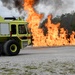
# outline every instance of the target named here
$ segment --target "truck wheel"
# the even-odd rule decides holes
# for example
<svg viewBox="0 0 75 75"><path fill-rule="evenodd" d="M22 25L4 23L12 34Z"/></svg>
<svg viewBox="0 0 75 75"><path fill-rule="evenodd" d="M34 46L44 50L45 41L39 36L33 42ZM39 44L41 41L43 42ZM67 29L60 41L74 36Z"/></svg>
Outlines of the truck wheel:
<svg viewBox="0 0 75 75"><path fill-rule="evenodd" d="M18 54L20 51L20 47L18 43L14 40L8 40L4 45L3 49L4 47L4 51L5 55L12 56L18 55Z"/></svg>
<svg viewBox="0 0 75 75"><path fill-rule="evenodd" d="M2 43L0 43L0 57L2 54Z"/></svg>

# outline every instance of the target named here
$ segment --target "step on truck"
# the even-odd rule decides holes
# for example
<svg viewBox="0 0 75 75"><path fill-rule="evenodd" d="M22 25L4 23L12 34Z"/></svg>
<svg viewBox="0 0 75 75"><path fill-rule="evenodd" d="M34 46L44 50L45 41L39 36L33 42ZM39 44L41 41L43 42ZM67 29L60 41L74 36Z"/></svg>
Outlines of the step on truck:
<svg viewBox="0 0 75 75"><path fill-rule="evenodd" d="M20 50L28 45L32 44L31 43L31 35L28 30L28 26L27 28L28 25L29 24L22 19L20 18L17 19L13 17L11 19L10 17L4 18L0 16L0 54L3 55L10 56L14 56L19 54Z"/></svg>

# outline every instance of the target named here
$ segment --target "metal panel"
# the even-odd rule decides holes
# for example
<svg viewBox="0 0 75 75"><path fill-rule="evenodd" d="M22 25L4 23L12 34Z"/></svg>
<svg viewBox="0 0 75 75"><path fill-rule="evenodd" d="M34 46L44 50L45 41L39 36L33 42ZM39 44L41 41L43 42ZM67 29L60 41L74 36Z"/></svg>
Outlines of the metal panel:
<svg viewBox="0 0 75 75"><path fill-rule="evenodd" d="M0 26L0 34L5 35L10 34L9 25L6 23L1 23Z"/></svg>
<svg viewBox="0 0 75 75"><path fill-rule="evenodd" d="M28 45L28 41L22 41L22 47L24 48Z"/></svg>

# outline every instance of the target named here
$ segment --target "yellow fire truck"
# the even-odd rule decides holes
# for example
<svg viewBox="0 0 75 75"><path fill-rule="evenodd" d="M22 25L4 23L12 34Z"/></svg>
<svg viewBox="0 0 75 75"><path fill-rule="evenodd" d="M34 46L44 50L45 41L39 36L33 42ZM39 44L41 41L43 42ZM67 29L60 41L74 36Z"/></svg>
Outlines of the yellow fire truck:
<svg viewBox="0 0 75 75"><path fill-rule="evenodd" d="M20 18L17 19L13 17L13 18L10 17L4 18L0 16L0 54L1 54L9 56L14 56L19 54L20 50L21 49L25 47L26 46L31 44L31 35L28 30L28 26L27 28L28 25L29 24L22 19Z"/></svg>

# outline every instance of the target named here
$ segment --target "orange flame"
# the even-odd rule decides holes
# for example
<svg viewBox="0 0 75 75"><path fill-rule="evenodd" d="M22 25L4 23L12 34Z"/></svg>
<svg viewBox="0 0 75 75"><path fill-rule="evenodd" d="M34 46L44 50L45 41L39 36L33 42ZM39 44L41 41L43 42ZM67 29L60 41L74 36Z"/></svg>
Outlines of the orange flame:
<svg viewBox="0 0 75 75"><path fill-rule="evenodd" d="M52 16L50 14L48 17L47 23L44 25L46 26L48 30L46 36L43 34L43 30L40 28L39 27L40 22L43 17L43 14L39 14L34 10L33 6L35 2L35 0L24 0L24 9L28 12L28 16L27 21L29 24L29 26L28 26L31 30L34 41L33 42L33 46L54 46L69 45L75 45L75 40L74 35L75 37L75 33L74 30L70 36L70 38L67 38L67 32L64 28L60 28L60 23L56 24L53 24L51 21Z"/></svg>

